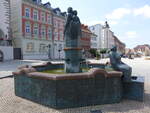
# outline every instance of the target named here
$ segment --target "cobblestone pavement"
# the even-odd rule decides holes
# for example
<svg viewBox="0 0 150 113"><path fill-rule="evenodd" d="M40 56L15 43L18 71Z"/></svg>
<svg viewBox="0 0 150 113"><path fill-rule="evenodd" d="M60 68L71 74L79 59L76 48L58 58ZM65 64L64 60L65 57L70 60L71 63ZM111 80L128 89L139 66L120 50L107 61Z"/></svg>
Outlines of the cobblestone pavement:
<svg viewBox="0 0 150 113"><path fill-rule="evenodd" d="M121 103L113 104L102 105L92 106L77 108L68 109L58 110L53 109L37 104L27 100L21 98L14 95L14 82L13 78L10 78L0 79L0 113L90 113L91 110L100 110L104 113L150 113L150 71L150 61L146 60L139 59L131 60L127 59L123 59L124 61L125 62L131 66L132 66L133 70L133 75L140 75L145 76L145 97L144 102L140 102L128 100L122 100L122 102Z"/></svg>

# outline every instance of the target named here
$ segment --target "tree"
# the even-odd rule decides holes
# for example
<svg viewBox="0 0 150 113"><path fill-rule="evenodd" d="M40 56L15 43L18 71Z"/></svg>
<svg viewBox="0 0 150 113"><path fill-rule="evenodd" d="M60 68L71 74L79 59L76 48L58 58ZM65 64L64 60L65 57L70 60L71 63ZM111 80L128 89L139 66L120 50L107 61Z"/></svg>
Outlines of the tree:
<svg viewBox="0 0 150 113"><path fill-rule="evenodd" d="M96 51L98 50L94 49L90 49L89 51L92 56L96 57L96 53L97 55Z"/></svg>
<svg viewBox="0 0 150 113"><path fill-rule="evenodd" d="M102 54L101 58L102 57L103 59L104 55L105 54L106 54L108 50L107 48L102 48L104 49L100 49L100 54Z"/></svg>
<svg viewBox="0 0 150 113"><path fill-rule="evenodd" d="M108 49L106 48L104 48L100 50L100 53L103 54L107 53Z"/></svg>

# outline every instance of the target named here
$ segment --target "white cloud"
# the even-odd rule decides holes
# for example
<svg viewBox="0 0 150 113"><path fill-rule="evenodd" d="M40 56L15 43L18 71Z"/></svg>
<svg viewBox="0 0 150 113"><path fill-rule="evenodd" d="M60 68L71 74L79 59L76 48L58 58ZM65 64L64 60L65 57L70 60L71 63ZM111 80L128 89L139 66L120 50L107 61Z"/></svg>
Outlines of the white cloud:
<svg viewBox="0 0 150 113"><path fill-rule="evenodd" d="M133 38L137 37L137 32L135 31L130 31L126 32L126 37L129 38Z"/></svg>
<svg viewBox="0 0 150 113"><path fill-rule="evenodd" d="M107 22L111 25L109 26L117 25L118 23L118 21L115 21L111 20Z"/></svg>
<svg viewBox="0 0 150 113"><path fill-rule="evenodd" d="M122 17L126 17L125 16L130 14L134 16L143 15L145 17L150 18L150 5L145 5L145 6L138 8L129 8L131 9L127 8L120 8L114 9L111 13L106 15L105 17L107 18L108 22L110 25L111 26L116 25L121 21L118 19L124 18ZM105 21L99 21L98 18L97 19L93 21L94 20L86 21L81 22L88 25L89 25L89 26L97 24L101 24L104 25ZM131 37L135 36L136 32L129 32L125 35L127 36L127 34L130 38ZM124 21L124 24L128 24L130 23L126 21L125 23Z"/></svg>
<svg viewBox="0 0 150 113"><path fill-rule="evenodd" d="M104 24L105 21L101 21L95 20L93 21L85 21L84 23L84 21L81 23L91 26L91 25L100 24Z"/></svg>
<svg viewBox="0 0 150 113"><path fill-rule="evenodd" d="M115 9L112 13L106 15L106 18L109 19L120 19L126 15L130 14L131 12L131 10L126 8L117 8L119 9Z"/></svg>
<svg viewBox="0 0 150 113"><path fill-rule="evenodd" d="M147 5L143 6L144 7L134 9L133 12L135 16L142 15L145 17L150 18L150 6L148 5Z"/></svg>
<svg viewBox="0 0 150 113"><path fill-rule="evenodd" d="M99 24L104 25L105 23L105 21L100 21L97 20L93 21L85 21L84 23L84 21L81 23L88 25L89 26ZM111 20L109 22L108 20L108 24L111 26L116 25L119 23L116 21Z"/></svg>

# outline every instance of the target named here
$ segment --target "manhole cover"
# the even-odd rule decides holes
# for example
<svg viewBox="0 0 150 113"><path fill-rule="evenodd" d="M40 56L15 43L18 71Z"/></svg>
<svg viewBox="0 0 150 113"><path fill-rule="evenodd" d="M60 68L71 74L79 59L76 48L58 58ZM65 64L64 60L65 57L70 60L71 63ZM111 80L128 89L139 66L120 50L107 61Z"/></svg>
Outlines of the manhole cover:
<svg viewBox="0 0 150 113"><path fill-rule="evenodd" d="M102 111L100 110L92 110L91 113L102 113Z"/></svg>

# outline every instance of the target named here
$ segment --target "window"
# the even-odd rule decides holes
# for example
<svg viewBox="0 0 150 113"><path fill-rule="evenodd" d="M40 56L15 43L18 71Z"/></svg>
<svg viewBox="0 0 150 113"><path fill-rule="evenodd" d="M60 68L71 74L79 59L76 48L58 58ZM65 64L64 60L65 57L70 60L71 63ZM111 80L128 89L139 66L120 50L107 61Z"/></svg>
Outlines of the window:
<svg viewBox="0 0 150 113"><path fill-rule="evenodd" d="M26 50L26 51L30 52L34 50L34 45L31 41L30 43L27 43Z"/></svg>
<svg viewBox="0 0 150 113"><path fill-rule="evenodd" d="M33 34L37 36L38 34L38 24L34 24L33 33Z"/></svg>
<svg viewBox="0 0 150 113"><path fill-rule="evenodd" d="M60 27L60 23L59 22L57 23L58 27Z"/></svg>
<svg viewBox="0 0 150 113"><path fill-rule="evenodd" d="M97 43L91 43L92 47L96 48L97 47Z"/></svg>
<svg viewBox="0 0 150 113"><path fill-rule="evenodd" d="M86 33L82 32L82 38L86 38Z"/></svg>
<svg viewBox="0 0 150 113"><path fill-rule="evenodd" d="M34 20L38 20L38 12L39 11L35 10L33 12L33 18Z"/></svg>
<svg viewBox="0 0 150 113"><path fill-rule="evenodd" d="M93 25L92 30L95 30L94 26Z"/></svg>
<svg viewBox="0 0 150 113"><path fill-rule="evenodd" d="M45 21L45 13L43 11L41 14L41 19L44 23Z"/></svg>
<svg viewBox="0 0 150 113"><path fill-rule="evenodd" d="M57 40L58 38L58 32L54 32L54 39Z"/></svg>
<svg viewBox="0 0 150 113"><path fill-rule="evenodd" d="M56 14L59 15L60 15L60 11L56 11Z"/></svg>
<svg viewBox="0 0 150 113"><path fill-rule="evenodd" d="M30 9L29 8L25 8L25 15L28 19L30 16Z"/></svg>
<svg viewBox="0 0 150 113"><path fill-rule="evenodd" d="M104 37L105 33L104 35L104 30L102 30L102 37Z"/></svg>
<svg viewBox="0 0 150 113"><path fill-rule="evenodd" d="M60 40L63 40L63 32L61 31L59 35L60 35Z"/></svg>
<svg viewBox="0 0 150 113"><path fill-rule="evenodd" d="M57 27L57 21L54 21L54 27Z"/></svg>
<svg viewBox="0 0 150 113"><path fill-rule="evenodd" d="M46 32L45 27L42 27L41 31L41 35L44 39L46 35Z"/></svg>
<svg viewBox="0 0 150 113"><path fill-rule="evenodd" d="M25 26L25 31L26 33L30 33L31 32L30 23L26 23Z"/></svg>
<svg viewBox="0 0 150 113"><path fill-rule="evenodd" d="M95 41L96 41L96 37L92 37L92 40Z"/></svg>
<svg viewBox="0 0 150 113"><path fill-rule="evenodd" d="M59 44L59 51L63 50L62 49L62 44Z"/></svg>
<svg viewBox="0 0 150 113"><path fill-rule="evenodd" d="M47 21L50 25L52 23L52 19L50 15L48 15L47 20Z"/></svg>
<svg viewBox="0 0 150 113"><path fill-rule="evenodd" d="M50 28L48 28L48 39L52 39L52 29Z"/></svg>
<svg viewBox="0 0 150 113"><path fill-rule="evenodd" d="M44 44L40 44L39 52L43 52L41 53L46 52L47 52L47 46Z"/></svg>

